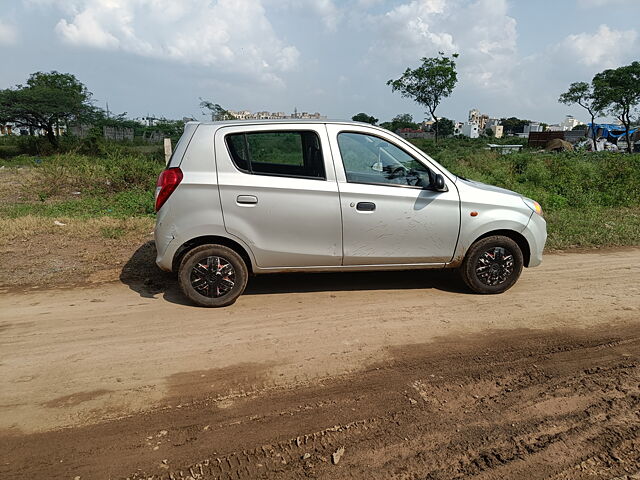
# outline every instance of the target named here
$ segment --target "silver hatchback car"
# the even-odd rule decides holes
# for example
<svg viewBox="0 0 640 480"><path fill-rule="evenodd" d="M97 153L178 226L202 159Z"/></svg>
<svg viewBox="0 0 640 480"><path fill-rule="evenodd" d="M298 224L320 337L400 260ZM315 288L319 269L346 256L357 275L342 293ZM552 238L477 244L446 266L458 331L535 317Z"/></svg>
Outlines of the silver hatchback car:
<svg viewBox="0 0 640 480"><path fill-rule="evenodd" d="M250 273L257 274L291 271L329 271L458 268L466 285L477 293L502 293L514 284L524 268L540 265L546 237L546 224L539 204L514 192L457 177L407 141L382 128L354 122L304 121L278 121L246 122L230 121L205 123L188 122L166 169L159 176L156 192L156 263L164 270L177 272L181 289L197 305L216 307L232 304L244 290Z"/></svg>

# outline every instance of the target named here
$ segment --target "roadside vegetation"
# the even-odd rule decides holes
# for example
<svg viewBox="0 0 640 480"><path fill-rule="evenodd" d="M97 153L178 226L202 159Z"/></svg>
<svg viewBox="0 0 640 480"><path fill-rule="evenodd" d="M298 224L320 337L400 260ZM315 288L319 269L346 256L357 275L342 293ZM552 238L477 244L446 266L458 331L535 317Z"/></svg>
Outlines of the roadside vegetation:
<svg viewBox="0 0 640 480"><path fill-rule="evenodd" d="M433 140L416 139L412 142L457 175L510 189L539 201L542 205L549 225L548 249L561 249L583 247L640 245L640 155L605 152L592 153L582 152L548 153L529 150L503 155L485 149L487 139L447 138L436 144ZM91 155L84 148L46 156L30 155L3 156L0 160L3 174L0 195L0 214L5 222L26 217L45 218L47 226L54 221L66 224L100 218L115 219L141 218L151 230L153 222L153 197L157 175L164 167L161 146L125 144L100 141ZM93 221L95 235L110 239L127 236L128 223L116 227L109 219L103 228ZM5 140L2 147L12 146ZM134 230L141 231L138 222Z"/></svg>
<svg viewBox="0 0 640 480"><path fill-rule="evenodd" d="M540 152L526 148L520 152L503 155L483 149L487 140L451 138L437 144L429 140L417 139L412 142L433 157L453 173L474 180L499 186L518 192L541 203L548 223L548 249L562 249L583 247L640 245L640 154L627 154L608 152L572 152L554 153ZM514 143L512 139L502 139L502 143Z"/></svg>

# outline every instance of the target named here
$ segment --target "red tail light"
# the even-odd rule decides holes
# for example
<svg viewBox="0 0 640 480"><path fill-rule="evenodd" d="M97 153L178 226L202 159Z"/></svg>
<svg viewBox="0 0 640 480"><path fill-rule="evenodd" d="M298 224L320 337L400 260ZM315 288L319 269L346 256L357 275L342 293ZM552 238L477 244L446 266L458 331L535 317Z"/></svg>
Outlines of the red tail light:
<svg viewBox="0 0 640 480"><path fill-rule="evenodd" d="M183 174L179 167L174 168L169 168L161 172L157 181L155 197L155 212L159 211L162 206L180 183L183 178Z"/></svg>

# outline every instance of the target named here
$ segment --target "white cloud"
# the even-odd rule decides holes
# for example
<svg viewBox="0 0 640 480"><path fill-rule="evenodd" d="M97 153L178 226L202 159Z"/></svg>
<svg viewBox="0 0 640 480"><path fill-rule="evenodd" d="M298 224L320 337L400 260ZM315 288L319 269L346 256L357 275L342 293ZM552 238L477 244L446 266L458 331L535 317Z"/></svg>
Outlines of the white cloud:
<svg viewBox="0 0 640 480"><path fill-rule="evenodd" d="M577 2L579 7L586 8L595 8L614 7L618 7L623 6L626 4L632 4L638 0L581 0Z"/></svg>
<svg viewBox="0 0 640 480"><path fill-rule="evenodd" d="M0 18L0 45L11 45L16 43L18 36L16 27L14 25L3 22Z"/></svg>
<svg viewBox="0 0 640 480"><path fill-rule="evenodd" d="M276 8L304 11L308 15L318 16L326 29L330 32L335 32L344 16L344 9L337 6L334 0L269 0L269 4Z"/></svg>
<svg viewBox="0 0 640 480"><path fill-rule="evenodd" d="M63 41L74 46L123 51L144 56L173 60L186 63L214 67L222 73L239 73L252 76L256 80L274 84L281 84L280 75L296 67L300 55L295 46L288 45L280 39L270 23L260 0L27 0L42 7L55 6L64 14L54 29Z"/></svg>
<svg viewBox="0 0 640 480"><path fill-rule="evenodd" d="M508 5L506 0L476 0L471 2L460 0L414 0L395 7L382 15L370 16L368 20L368 27L378 30L376 35L380 40L374 43L369 56L376 58L382 56L391 59L391 63L399 65L417 65L418 58L435 55L439 50L448 54L456 52L460 54L458 61L460 77L466 83L488 88L503 88L508 83L510 70L514 67L517 43L516 21L507 14Z"/></svg>
<svg viewBox="0 0 640 480"><path fill-rule="evenodd" d="M638 37L636 30L614 30L605 25L601 25L595 33L591 34L585 32L568 36L558 45L557 51L578 62L589 67L608 68L616 66L623 62L630 53L637 49L636 41Z"/></svg>

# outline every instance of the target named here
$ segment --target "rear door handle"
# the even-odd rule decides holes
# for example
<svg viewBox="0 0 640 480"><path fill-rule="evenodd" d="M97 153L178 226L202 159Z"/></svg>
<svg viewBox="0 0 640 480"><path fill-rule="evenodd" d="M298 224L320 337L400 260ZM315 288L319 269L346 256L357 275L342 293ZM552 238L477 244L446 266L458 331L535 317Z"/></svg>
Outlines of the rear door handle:
<svg viewBox="0 0 640 480"><path fill-rule="evenodd" d="M356 209L360 211L375 211L376 207L375 203L371 202L358 202L356 206Z"/></svg>
<svg viewBox="0 0 640 480"><path fill-rule="evenodd" d="M237 196L237 202L238 204L247 205L254 205L258 203L258 199L256 196L250 195L241 195Z"/></svg>

